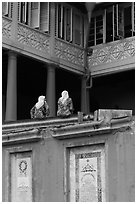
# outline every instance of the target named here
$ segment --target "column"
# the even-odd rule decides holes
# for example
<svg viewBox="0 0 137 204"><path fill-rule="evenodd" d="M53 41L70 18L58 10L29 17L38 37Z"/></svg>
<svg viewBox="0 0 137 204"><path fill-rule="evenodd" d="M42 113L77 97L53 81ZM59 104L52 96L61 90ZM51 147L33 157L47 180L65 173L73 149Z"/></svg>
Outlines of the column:
<svg viewBox="0 0 137 204"><path fill-rule="evenodd" d="M90 90L91 86L90 88L88 87L87 86L87 80L86 76L84 76L82 77L81 88L81 111L86 114L89 114L90 112Z"/></svg>
<svg viewBox="0 0 137 204"><path fill-rule="evenodd" d="M84 76L82 77L81 86L81 110L83 113L87 113L87 100L86 87L86 77Z"/></svg>
<svg viewBox="0 0 137 204"><path fill-rule="evenodd" d="M13 121L17 120L17 57L15 53L10 51L9 53L8 60L8 64L7 81L7 87L6 104L6 115L5 120L8 121Z"/></svg>
<svg viewBox="0 0 137 204"><path fill-rule="evenodd" d="M90 89L86 88L87 102L87 111L86 109L88 115L90 112Z"/></svg>
<svg viewBox="0 0 137 204"><path fill-rule="evenodd" d="M47 71L47 88L46 97L50 110L50 115L51 117L55 117L56 115L56 109L55 94L55 66L50 64L49 65Z"/></svg>

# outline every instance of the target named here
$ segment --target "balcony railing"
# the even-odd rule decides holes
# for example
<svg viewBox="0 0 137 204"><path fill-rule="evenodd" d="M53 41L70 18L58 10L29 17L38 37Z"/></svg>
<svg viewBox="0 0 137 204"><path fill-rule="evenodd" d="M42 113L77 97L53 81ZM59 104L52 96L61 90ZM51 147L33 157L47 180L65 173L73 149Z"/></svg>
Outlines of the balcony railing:
<svg viewBox="0 0 137 204"><path fill-rule="evenodd" d="M117 66L123 66L123 62L125 64L134 64L135 56L135 37L130 37L132 38L126 38L122 40L119 40L114 42L103 44L96 46L92 47L93 49L93 54L88 58L89 66L90 69L92 74L94 73L95 74L100 71L109 68Z"/></svg>
<svg viewBox="0 0 137 204"><path fill-rule="evenodd" d="M69 43L55 37L55 43L53 44L54 48L54 56L50 46L51 36L38 30L31 28L28 26L18 22L17 38L15 38L15 42L12 41L12 46L14 43L14 47L21 45L20 49L24 49L26 55L28 50L32 56L34 52L38 54L34 57L40 57L44 61L46 58L48 62L52 59L53 61L63 67L75 70L79 72L84 72L84 48ZM130 37L132 38L127 38L113 42L108 43L99 45L92 47L93 51L92 56L88 57L89 69L91 70L91 74L94 75L105 71L106 73L110 68L115 67L123 65L123 63L128 64L134 64L135 56L135 37ZM8 43L12 35L11 30L12 24L12 20L6 17L2 17L2 35L7 42Z"/></svg>
<svg viewBox="0 0 137 204"><path fill-rule="evenodd" d="M2 17L2 36L8 38L12 37L11 36L11 31L12 19L4 17Z"/></svg>
<svg viewBox="0 0 137 204"><path fill-rule="evenodd" d="M39 31L35 29L30 28L30 27L20 23L18 23L18 34L17 38L18 42L22 44L33 48L40 51L50 54L50 45L49 40L50 36L49 35Z"/></svg>
<svg viewBox="0 0 137 204"><path fill-rule="evenodd" d="M84 65L84 48L81 48L75 45L73 45L70 43L64 41L60 39L56 39L55 42L55 53L56 57L60 59L62 62L62 63L64 62L68 62L72 64L77 65L81 67L85 66Z"/></svg>
<svg viewBox="0 0 137 204"><path fill-rule="evenodd" d="M6 43L6 47L9 43L10 49L13 45L12 49L16 51L17 48L18 50L18 45L22 53L26 54L26 55L31 53L32 57L34 53L35 54L35 58L40 57L41 60L49 62L52 60L52 62L59 64L59 66L63 66L65 68L72 69L78 72L84 72L84 48L82 48L76 45L73 45L70 43L57 38L55 40L53 44L52 42L52 46L54 46L54 48L50 46L51 40L52 40L50 35L46 33L41 32L40 30L34 29L22 23L18 22L17 29L17 38L12 38L11 28L12 26L12 19L10 19L6 17L2 17L3 21L2 28L3 44L3 48ZM52 50L54 50L54 55L52 51ZM10 43L10 39L11 41L13 43Z"/></svg>

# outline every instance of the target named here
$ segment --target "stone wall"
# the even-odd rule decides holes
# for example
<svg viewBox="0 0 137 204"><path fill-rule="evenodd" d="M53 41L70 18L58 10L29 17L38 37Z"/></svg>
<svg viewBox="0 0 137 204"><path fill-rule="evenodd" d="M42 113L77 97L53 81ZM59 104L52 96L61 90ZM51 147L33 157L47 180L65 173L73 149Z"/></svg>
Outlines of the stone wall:
<svg viewBox="0 0 137 204"><path fill-rule="evenodd" d="M134 119L130 110L98 110L92 115L85 115L80 118L76 116L71 118L64 119L56 118L48 118L44 120L32 120L15 122L11 122L3 124L3 134L2 138L3 146L3 158L2 162L3 174L3 184L2 188L3 192L3 201L22 201L27 202L31 201L40 202L65 202L69 201L84 202L86 201L91 202L96 202L110 201L114 202L121 201L126 202L135 201L135 142Z"/></svg>

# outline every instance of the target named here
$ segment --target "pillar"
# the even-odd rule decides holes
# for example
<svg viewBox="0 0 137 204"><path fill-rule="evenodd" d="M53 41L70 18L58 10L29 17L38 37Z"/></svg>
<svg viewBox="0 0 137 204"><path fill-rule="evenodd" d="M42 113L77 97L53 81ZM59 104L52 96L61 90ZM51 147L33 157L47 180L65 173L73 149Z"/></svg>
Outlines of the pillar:
<svg viewBox="0 0 137 204"><path fill-rule="evenodd" d="M84 76L82 77L81 86L81 110L83 113L87 113L87 100L86 87L86 77Z"/></svg>
<svg viewBox="0 0 137 204"><path fill-rule="evenodd" d="M87 110L86 110L88 115L89 113L90 115L90 89L86 88L86 92L87 100Z"/></svg>
<svg viewBox="0 0 137 204"><path fill-rule="evenodd" d="M81 86L81 111L86 114L89 114L90 112L90 90L91 89L87 88L87 80L86 76L84 76L82 77Z"/></svg>
<svg viewBox="0 0 137 204"><path fill-rule="evenodd" d="M47 88L46 97L50 110L50 115L51 117L55 117L56 115L56 109L55 94L55 66L50 64L49 65L47 71Z"/></svg>
<svg viewBox="0 0 137 204"><path fill-rule="evenodd" d="M8 60L8 64L7 81L7 87L6 104L6 115L5 120L8 121L13 121L17 120L17 57L15 53L10 51L9 53Z"/></svg>

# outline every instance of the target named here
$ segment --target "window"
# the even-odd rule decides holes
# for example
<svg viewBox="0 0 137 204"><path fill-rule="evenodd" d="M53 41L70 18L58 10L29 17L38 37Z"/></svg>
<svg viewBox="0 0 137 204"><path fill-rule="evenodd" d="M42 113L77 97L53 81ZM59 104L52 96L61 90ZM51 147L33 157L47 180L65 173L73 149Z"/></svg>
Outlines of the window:
<svg viewBox="0 0 137 204"><path fill-rule="evenodd" d="M58 19L57 17L58 21L58 37L63 39L69 42L72 42L72 8L65 7L61 4L58 4L58 10L57 8L58 12L57 11L58 15Z"/></svg>
<svg viewBox="0 0 137 204"><path fill-rule="evenodd" d="M28 2L18 2L18 21L20 21L20 22L25 24L30 25L30 7L32 5Z"/></svg>
<svg viewBox="0 0 137 204"><path fill-rule="evenodd" d="M108 42L118 40L124 37L123 24L123 9L117 4L110 7L111 8L106 9L105 14L106 12L106 42Z"/></svg>
<svg viewBox="0 0 137 204"><path fill-rule="evenodd" d="M63 6L59 4L58 7L58 37L64 39L64 11L65 13L64 8Z"/></svg>
<svg viewBox="0 0 137 204"><path fill-rule="evenodd" d="M103 43L103 16L101 15L99 16L97 16L96 19L96 44L100 44Z"/></svg>
<svg viewBox="0 0 137 204"><path fill-rule="evenodd" d="M18 2L18 21L20 21L20 22L28 25L32 27L33 28L35 28L45 32L49 32L49 2Z"/></svg>
<svg viewBox="0 0 137 204"><path fill-rule="evenodd" d="M7 16L7 17L12 18L13 8L13 3L11 2L2 2L2 15Z"/></svg>
<svg viewBox="0 0 137 204"><path fill-rule="evenodd" d="M32 2L31 7L31 27L39 29L42 31L47 32L49 32L49 2Z"/></svg>
<svg viewBox="0 0 137 204"><path fill-rule="evenodd" d="M103 43L103 15L99 15L93 18L91 18L90 29L89 39L88 46L92 46Z"/></svg>
<svg viewBox="0 0 137 204"><path fill-rule="evenodd" d="M40 30L41 30L45 32L49 32L49 3L47 2L41 2L40 5Z"/></svg>
<svg viewBox="0 0 137 204"><path fill-rule="evenodd" d="M128 5L124 8L124 35L125 39L127 37L135 36L135 2L131 2L133 3Z"/></svg>
<svg viewBox="0 0 137 204"><path fill-rule="evenodd" d="M40 3L38 2L32 2L31 5L31 27L35 28L39 28L39 24L40 14Z"/></svg>
<svg viewBox="0 0 137 204"><path fill-rule="evenodd" d="M58 4L56 10L56 30L55 32L57 37L69 42L82 46L83 46L84 40L84 21L83 16L82 16L74 11L73 8L63 4Z"/></svg>
<svg viewBox="0 0 137 204"><path fill-rule="evenodd" d="M68 42L72 42L72 9L66 8L66 39Z"/></svg>
<svg viewBox="0 0 137 204"><path fill-rule="evenodd" d="M100 44L118 40L123 38L135 36L135 2L129 2L127 3L120 3L114 4L108 7L101 11L96 11L96 13L92 15L90 26L89 39L88 46L94 46Z"/></svg>
<svg viewBox="0 0 137 204"><path fill-rule="evenodd" d="M81 25L80 16L76 14L73 15L73 22L74 22L73 26L74 24L73 29L73 40L75 44L80 45L81 45Z"/></svg>

